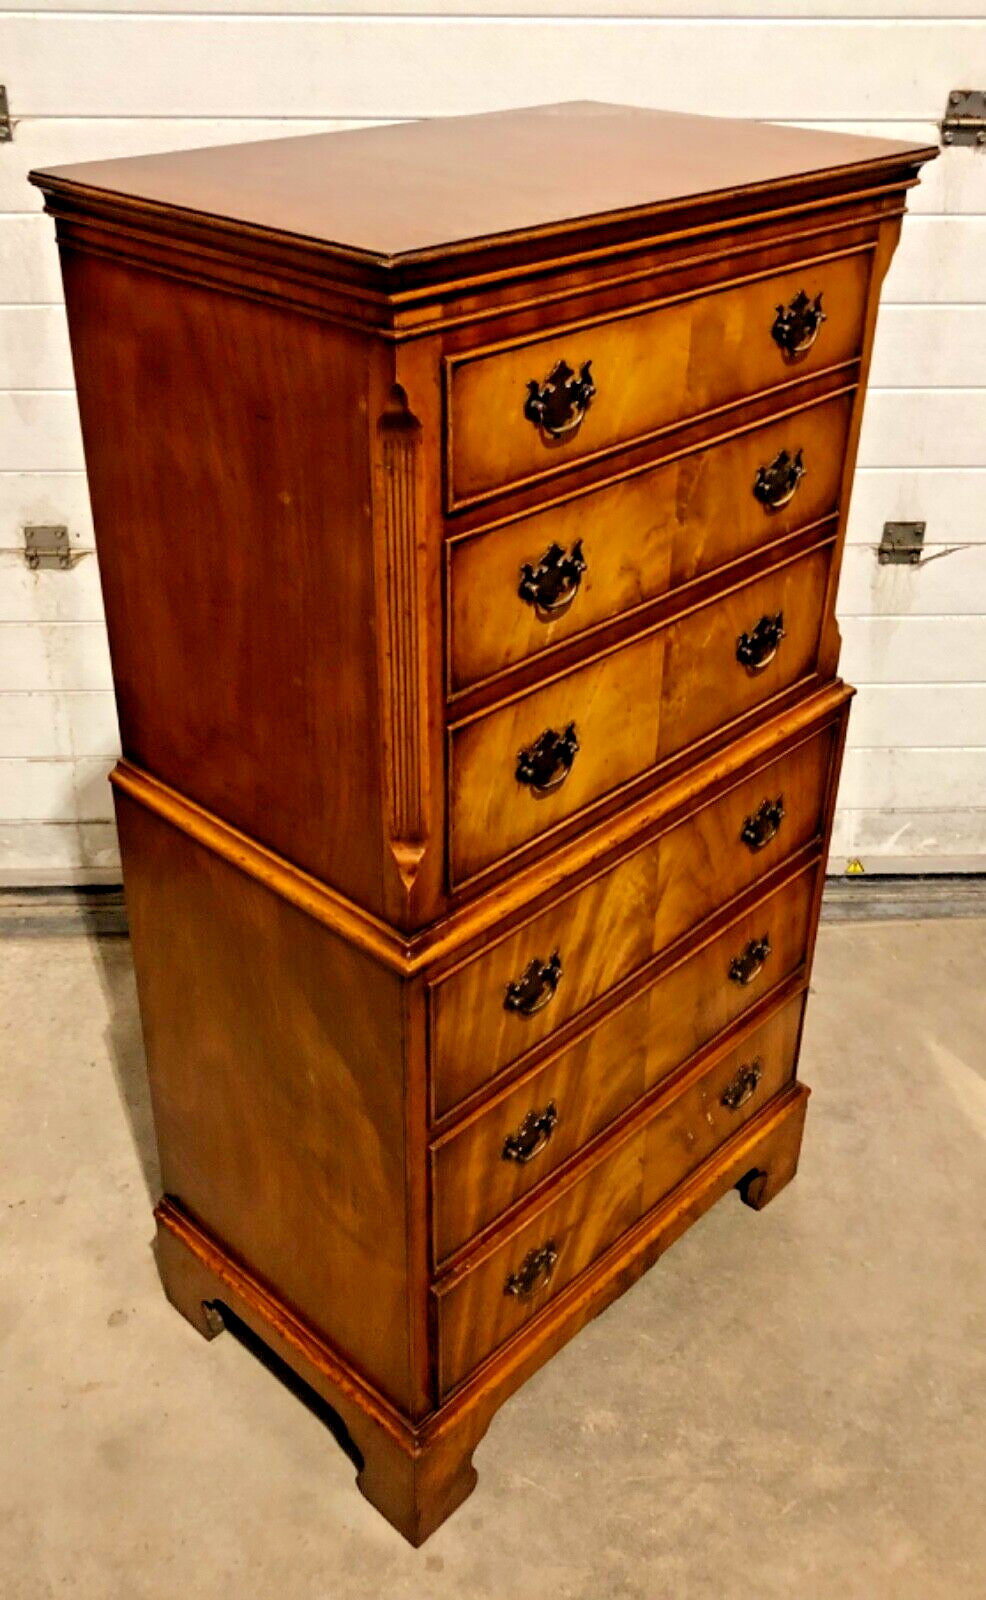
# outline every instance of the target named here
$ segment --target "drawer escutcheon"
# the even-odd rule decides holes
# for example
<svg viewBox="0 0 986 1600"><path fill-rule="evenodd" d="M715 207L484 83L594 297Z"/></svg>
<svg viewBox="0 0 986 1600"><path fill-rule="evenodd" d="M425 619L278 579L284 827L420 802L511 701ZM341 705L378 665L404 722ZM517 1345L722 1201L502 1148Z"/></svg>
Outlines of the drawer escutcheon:
<svg viewBox="0 0 986 1600"><path fill-rule="evenodd" d="M564 730L545 729L534 743L518 752L516 778L519 783L528 787L534 797L539 798L554 792L562 786L567 778L580 748L574 722L570 722Z"/></svg>
<svg viewBox="0 0 986 1600"><path fill-rule="evenodd" d="M764 670L776 656L779 646L785 635L783 612L777 612L774 616L763 615L750 633L743 632L738 638L736 645L736 659L752 675Z"/></svg>
<svg viewBox="0 0 986 1600"><path fill-rule="evenodd" d="M754 481L753 494L760 503L770 510L779 510L791 502L807 472L803 459L803 449L799 449L793 457L786 449L782 449L769 465L759 467Z"/></svg>
<svg viewBox="0 0 986 1600"><path fill-rule="evenodd" d="M757 852L767 846L777 835L785 815L782 795L773 800L765 798L756 811L746 818L741 831L740 840L753 852Z"/></svg>
<svg viewBox="0 0 986 1600"><path fill-rule="evenodd" d="M729 968L729 979L743 988L748 986L759 976L771 952L770 935L766 934L760 939L751 940L740 954L733 959Z"/></svg>
<svg viewBox="0 0 986 1600"><path fill-rule="evenodd" d="M795 359L805 354L813 346L826 319L826 314L822 307L822 293L818 294L813 301L802 288L794 297L786 308L782 305L777 305L775 318L771 331L773 338L788 358Z"/></svg>
<svg viewBox="0 0 986 1600"><path fill-rule="evenodd" d="M519 979L512 981L507 985L503 1009L525 1016L531 1016L542 1010L549 1004L557 990L563 971L559 952L556 948L546 963L536 958L530 962Z"/></svg>
<svg viewBox="0 0 986 1600"><path fill-rule="evenodd" d="M560 360L541 384L532 379L528 385L528 395L524 408L524 416L550 439L556 440L572 434L578 429L596 393L596 388L591 376L591 360L583 363L578 374L564 360Z"/></svg>
<svg viewBox="0 0 986 1600"><path fill-rule="evenodd" d="M729 1110L736 1111L754 1095L761 1080L763 1069L762 1059L758 1056L751 1062L743 1064L724 1089L720 1098L720 1103Z"/></svg>
<svg viewBox="0 0 986 1600"><path fill-rule="evenodd" d="M558 543L552 543L536 565L527 562L522 565L518 596L532 606L539 620L549 622L565 614L574 602L587 566L583 553L582 539L578 539L567 553Z"/></svg>
<svg viewBox="0 0 986 1600"><path fill-rule="evenodd" d="M530 1251L517 1271L507 1276L503 1294L521 1299L530 1299L537 1290L547 1286L553 1274L558 1258L558 1252L554 1240L548 1240L542 1245Z"/></svg>
<svg viewBox="0 0 986 1600"><path fill-rule="evenodd" d="M534 1159L547 1145L558 1122L557 1106L552 1099L542 1111L533 1110L527 1113L516 1132L507 1135L502 1150L502 1159L525 1165Z"/></svg>

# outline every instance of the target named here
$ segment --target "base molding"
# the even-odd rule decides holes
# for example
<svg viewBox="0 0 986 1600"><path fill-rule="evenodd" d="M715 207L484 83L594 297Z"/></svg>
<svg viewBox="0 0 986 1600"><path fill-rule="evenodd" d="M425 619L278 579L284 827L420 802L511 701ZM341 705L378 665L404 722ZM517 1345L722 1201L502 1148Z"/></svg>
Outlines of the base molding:
<svg viewBox="0 0 986 1600"><path fill-rule="evenodd" d="M660 1255L730 1188L737 1187L746 1202L759 1210L795 1175L809 1089L795 1082L539 1313L517 1336L500 1348L439 1407L417 1423L403 1415L210 1236L173 1198L165 1197L156 1208L158 1263L165 1291L176 1308L209 1340L222 1331L225 1307L335 1411L362 1462L356 1486L411 1544L418 1546L466 1499L477 1481L471 1457L499 1406L539 1367L648 1269Z"/></svg>
<svg viewBox="0 0 986 1600"><path fill-rule="evenodd" d="M889 857L882 864L868 864L866 877L843 877L844 859L829 862L821 910L822 923L854 921L862 922L986 916L986 859L974 858L943 862L905 862ZM11 869L9 886L0 872L0 937L89 936L127 936L128 926L123 891L119 882L105 883L105 873L91 883L68 884L65 873L52 874L50 884L30 883L26 875Z"/></svg>

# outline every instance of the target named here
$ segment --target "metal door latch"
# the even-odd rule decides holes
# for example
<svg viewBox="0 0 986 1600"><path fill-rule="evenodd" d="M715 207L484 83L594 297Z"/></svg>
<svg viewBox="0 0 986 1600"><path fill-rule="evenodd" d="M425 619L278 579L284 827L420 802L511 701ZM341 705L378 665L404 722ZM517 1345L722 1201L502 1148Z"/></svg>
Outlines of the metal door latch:
<svg viewBox="0 0 986 1600"><path fill-rule="evenodd" d="M878 550L878 560L880 564L918 564L921 558L926 524L922 522L888 522L884 524L882 537Z"/></svg>
<svg viewBox="0 0 986 1600"><path fill-rule="evenodd" d="M961 89L950 91L946 112L941 125L942 143L947 146L960 145L986 146L986 91Z"/></svg>

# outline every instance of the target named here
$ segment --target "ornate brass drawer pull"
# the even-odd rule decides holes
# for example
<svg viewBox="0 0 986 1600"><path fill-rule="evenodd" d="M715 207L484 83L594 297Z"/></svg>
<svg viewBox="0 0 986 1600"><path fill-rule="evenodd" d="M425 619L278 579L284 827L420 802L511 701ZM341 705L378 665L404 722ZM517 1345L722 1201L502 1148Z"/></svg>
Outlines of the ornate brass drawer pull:
<svg viewBox="0 0 986 1600"><path fill-rule="evenodd" d="M792 500L807 470L803 462L803 450L799 449L793 457L786 449L782 449L770 464L759 468L754 483L753 492L756 499L770 510L782 509Z"/></svg>
<svg viewBox="0 0 986 1600"><path fill-rule="evenodd" d="M752 675L766 668L775 657L780 643L785 636L782 611L773 616L763 615L750 633L742 633L736 641L736 658Z"/></svg>
<svg viewBox="0 0 986 1600"><path fill-rule="evenodd" d="M775 800L764 799L757 811L746 818L740 836L742 842L753 852L761 850L773 840L777 835L785 815L783 797L778 796Z"/></svg>
<svg viewBox="0 0 986 1600"><path fill-rule="evenodd" d="M762 938L750 940L741 953L732 960L729 969L729 979L740 986L748 986L759 976L771 951L769 935L765 934Z"/></svg>
<svg viewBox="0 0 986 1600"><path fill-rule="evenodd" d="M562 976L562 965L559 953L556 949L546 963L536 958L529 963L521 977L507 985L503 1009L525 1016L532 1016L549 1004L556 992Z"/></svg>
<svg viewBox="0 0 986 1600"><path fill-rule="evenodd" d="M591 361L585 362L577 375L565 360L560 360L542 384L533 380L528 383L528 395L523 414L544 434L554 440L571 434L579 427L596 393L596 389L591 376Z"/></svg>
<svg viewBox="0 0 986 1600"><path fill-rule="evenodd" d="M532 605L539 620L549 622L564 614L572 604L578 592L582 577L587 568L582 549L582 540L577 540L567 554L556 542L551 545L536 566L526 562L521 569L521 580L518 590L519 598Z"/></svg>
<svg viewBox="0 0 986 1600"><path fill-rule="evenodd" d="M567 778L579 749L575 726L573 721L563 730L546 729L532 745L519 751L515 776L518 782L529 787L534 796L540 798L560 788Z"/></svg>
<svg viewBox="0 0 986 1600"><path fill-rule="evenodd" d="M530 1251L517 1271L507 1277L504 1287L504 1294L523 1299L531 1298L537 1290L547 1286L553 1274L558 1258L558 1252L553 1240L548 1240L542 1245Z"/></svg>
<svg viewBox="0 0 986 1600"><path fill-rule="evenodd" d="M788 357L794 359L804 354L812 347L826 318L822 305L822 293L817 294L813 302L803 289L797 293L788 306L778 305L774 322L771 331L774 339Z"/></svg>
<svg viewBox="0 0 986 1600"><path fill-rule="evenodd" d="M760 1057L756 1057L752 1062L742 1065L723 1091L720 1098L720 1103L729 1110L735 1111L750 1099L756 1091L762 1076L762 1062Z"/></svg>
<svg viewBox="0 0 986 1600"><path fill-rule="evenodd" d="M550 1139L558 1122L557 1108L554 1101L550 1101L543 1111L529 1111L516 1131L506 1136L502 1151L502 1159L520 1164L527 1164L543 1151Z"/></svg>

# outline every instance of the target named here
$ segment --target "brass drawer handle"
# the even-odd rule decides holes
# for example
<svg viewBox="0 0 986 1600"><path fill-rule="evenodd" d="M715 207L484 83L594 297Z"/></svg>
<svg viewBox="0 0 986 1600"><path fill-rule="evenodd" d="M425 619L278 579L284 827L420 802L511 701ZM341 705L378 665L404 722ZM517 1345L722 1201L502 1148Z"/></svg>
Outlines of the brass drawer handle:
<svg viewBox="0 0 986 1600"><path fill-rule="evenodd" d="M527 1113L516 1132L507 1135L502 1150L502 1159L524 1165L533 1160L547 1145L558 1122L557 1106L553 1100L541 1112L533 1110Z"/></svg>
<svg viewBox="0 0 986 1600"><path fill-rule="evenodd" d="M729 969L729 979L741 987L749 986L761 973L765 963L771 952L769 935L765 934L762 938L750 940L741 953L732 960Z"/></svg>
<svg viewBox="0 0 986 1600"><path fill-rule="evenodd" d="M528 385L528 395L524 408L524 416L551 439L559 439L571 434L579 427L596 393L596 389L591 376L591 361L585 362L577 375L565 360L560 360L542 384L532 379Z"/></svg>
<svg viewBox="0 0 986 1600"><path fill-rule="evenodd" d="M753 1096L761 1080L762 1074L762 1062L760 1057L756 1057L752 1062L742 1065L723 1091L719 1102L729 1110L736 1111Z"/></svg>
<svg viewBox="0 0 986 1600"><path fill-rule="evenodd" d="M763 615L750 633L741 633L736 644L736 659L749 673L754 674L764 670L776 656L778 648L785 635L782 611L773 616Z"/></svg>
<svg viewBox="0 0 986 1600"><path fill-rule="evenodd" d="M775 318L771 331L774 340L789 358L794 359L806 353L812 347L826 318L826 314L822 307L822 293L817 294L813 302L803 288L794 297L786 308L782 305L777 305Z"/></svg>
<svg viewBox="0 0 986 1600"><path fill-rule="evenodd" d="M768 798L764 799L757 811L746 818L740 836L741 840L753 853L761 850L777 836L785 814L783 798L779 796L774 801Z"/></svg>
<svg viewBox="0 0 986 1600"><path fill-rule="evenodd" d="M504 1294L521 1299L530 1299L537 1290L547 1286L553 1274L558 1258L558 1252L553 1240L548 1240L542 1245L530 1251L517 1271L508 1275L504 1287Z"/></svg>
<svg viewBox="0 0 986 1600"><path fill-rule="evenodd" d="M753 492L756 499L770 510L779 510L791 502L807 472L803 462L803 448L792 457L786 449L782 449L769 465L759 467L754 481Z"/></svg>
<svg viewBox="0 0 986 1600"><path fill-rule="evenodd" d="M532 606L539 620L549 622L562 615L569 609L576 597L587 565L583 555L582 541L578 539L567 554L556 542L551 545L537 564L526 563L522 566L518 596Z"/></svg>
<svg viewBox="0 0 986 1600"><path fill-rule="evenodd" d="M556 949L545 963L536 958L529 963L521 977L507 985L503 1009L525 1016L534 1015L548 1005L555 995L562 976L562 965L559 953Z"/></svg>
<svg viewBox="0 0 986 1600"><path fill-rule="evenodd" d="M546 729L532 745L518 752L516 778L518 782L529 787L537 799L556 791L566 781L580 747L578 742L574 721L563 730Z"/></svg>

